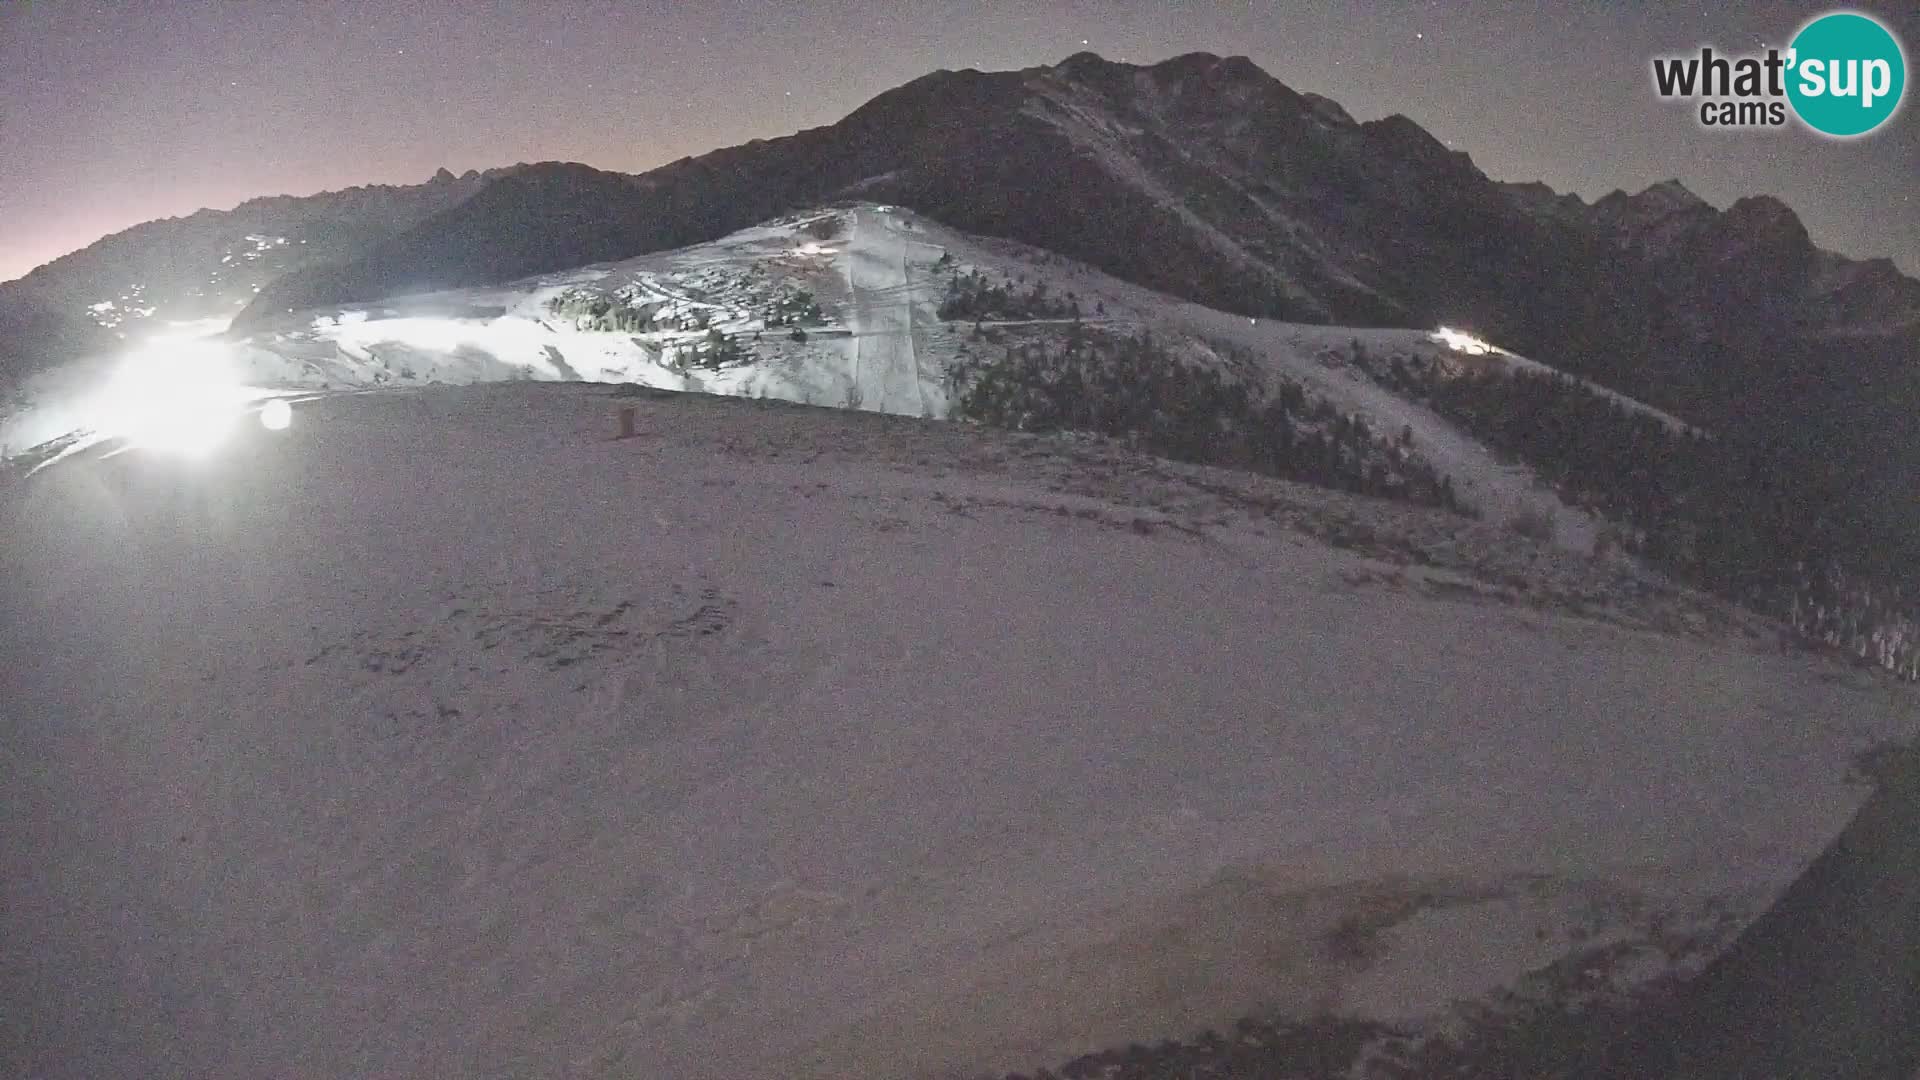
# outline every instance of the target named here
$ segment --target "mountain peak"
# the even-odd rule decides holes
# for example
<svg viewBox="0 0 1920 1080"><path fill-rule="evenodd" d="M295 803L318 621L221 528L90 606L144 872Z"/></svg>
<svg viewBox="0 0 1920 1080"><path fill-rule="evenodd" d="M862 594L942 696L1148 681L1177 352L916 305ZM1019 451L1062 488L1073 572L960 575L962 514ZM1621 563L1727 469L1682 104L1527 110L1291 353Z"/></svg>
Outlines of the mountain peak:
<svg viewBox="0 0 1920 1080"><path fill-rule="evenodd" d="M1115 88L1140 69L1134 65L1108 60L1094 52L1084 50L1073 54L1048 70L1056 77L1066 82L1086 86Z"/></svg>
<svg viewBox="0 0 1920 1080"><path fill-rule="evenodd" d="M1677 179L1669 179L1650 185L1636 194L1629 195L1624 190L1616 189L1593 204L1603 216L1619 223L1633 223L1635 228L1667 220L1675 215L1702 216L1697 211L1709 211L1705 216L1711 217L1712 207Z"/></svg>
<svg viewBox="0 0 1920 1080"><path fill-rule="evenodd" d="M1198 102L1217 100L1223 109L1251 110L1261 98L1278 95L1290 109L1316 111L1324 124L1353 127L1353 120L1337 105L1325 99L1308 99L1286 87L1244 55L1224 56L1208 52L1190 52L1145 65L1106 59L1091 51L1080 51L1043 72L1062 82L1094 89L1117 98L1130 98L1144 91L1155 90Z"/></svg>
<svg viewBox="0 0 1920 1080"><path fill-rule="evenodd" d="M1797 216L1792 209L1777 197L1763 194L1739 198L1728 210L1728 214L1760 222L1797 220Z"/></svg>
<svg viewBox="0 0 1920 1080"><path fill-rule="evenodd" d="M1070 77L1104 74L1116 71L1147 72L1163 80L1177 80L1192 77L1211 77L1237 81L1245 81L1271 78L1248 57L1243 55L1223 56L1210 52L1198 51L1177 55L1155 63L1142 65L1110 60L1091 50L1082 50L1067 57L1054 66L1052 70Z"/></svg>
<svg viewBox="0 0 1920 1080"><path fill-rule="evenodd" d="M1305 100L1316 115L1338 127L1351 128L1357 126L1357 122L1336 100L1311 92L1301 92L1300 96Z"/></svg>
<svg viewBox="0 0 1920 1080"><path fill-rule="evenodd" d="M1146 70L1163 79L1210 78L1240 82L1264 79L1270 77L1246 56L1240 55L1223 57L1214 53L1199 51L1176 56L1153 65Z"/></svg>
<svg viewBox="0 0 1920 1080"><path fill-rule="evenodd" d="M451 171L444 167L440 167L431 178L430 183L441 184L453 183L458 179Z"/></svg>
<svg viewBox="0 0 1920 1080"><path fill-rule="evenodd" d="M1724 213L1721 224L1725 229L1757 238L1764 238L1791 251L1810 254L1813 247L1804 225L1794 211L1778 198L1766 194L1740 198Z"/></svg>
<svg viewBox="0 0 1920 1080"><path fill-rule="evenodd" d="M1644 204L1650 204L1673 210L1687 209L1708 204L1676 178L1661 181L1649 186L1633 198Z"/></svg>
<svg viewBox="0 0 1920 1080"><path fill-rule="evenodd" d="M1452 150L1415 121L1403 114L1397 113L1361 125L1362 130L1394 152L1439 168L1448 173L1458 172L1463 164L1471 168L1470 158L1463 152Z"/></svg>
<svg viewBox="0 0 1920 1080"><path fill-rule="evenodd" d="M1498 185L1510 200L1532 215L1545 215L1578 219L1590 208L1576 192L1561 193L1543 181L1505 182Z"/></svg>
<svg viewBox="0 0 1920 1080"><path fill-rule="evenodd" d="M1089 50L1082 50L1067 57L1054 67L1058 70L1070 74L1089 69L1098 69L1112 66L1112 63L1097 53Z"/></svg>

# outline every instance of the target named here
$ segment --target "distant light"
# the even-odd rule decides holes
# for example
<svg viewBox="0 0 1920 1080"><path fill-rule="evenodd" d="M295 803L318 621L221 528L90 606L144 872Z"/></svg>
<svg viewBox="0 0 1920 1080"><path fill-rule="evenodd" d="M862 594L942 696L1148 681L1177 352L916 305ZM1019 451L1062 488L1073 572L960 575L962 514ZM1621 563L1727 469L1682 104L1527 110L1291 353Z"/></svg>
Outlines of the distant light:
<svg viewBox="0 0 1920 1080"><path fill-rule="evenodd" d="M1487 342L1467 334L1443 326L1428 337L1432 340L1442 343L1454 351L1469 355L1486 355L1495 351L1495 347Z"/></svg>
<svg viewBox="0 0 1920 1080"><path fill-rule="evenodd" d="M265 403L260 412L260 422L266 429L274 431L286 430L291 425L292 411L290 406L284 399L274 398Z"/></svg>
<svg viewBox="0 0 1920 1080"><path fill-rule="evenodd" d="M189 320L165 320L164 329L149 330L146 334L146 340L154 346L179 346L225 332L231 325L231 318L216 316ZM206 347L217 350L219 344L209 342ZM149 312L156 309L141 309Z"/></svg>

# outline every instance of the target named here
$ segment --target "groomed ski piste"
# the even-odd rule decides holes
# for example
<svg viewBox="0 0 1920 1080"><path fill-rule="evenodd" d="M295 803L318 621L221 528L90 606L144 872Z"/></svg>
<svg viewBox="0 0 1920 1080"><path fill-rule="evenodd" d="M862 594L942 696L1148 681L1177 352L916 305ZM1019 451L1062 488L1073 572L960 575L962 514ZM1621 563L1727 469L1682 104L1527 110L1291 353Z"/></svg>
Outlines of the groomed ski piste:
<svg viewBox="0 0 1920 1080"><path fill-rule="evenodd" d="M0 861L0 1072L20 1076L943 1077L1037 1071L1094 1050L1228 1029L1236 1018L1355 1018L1411 1033L1455 1031L1510 995L1616 995L1701 968L1797 878L1869 796L1860 762L1919 727L1909 688L1780 647L1768 626L1630 565L1531 543L1502 525L1146 457L1101 440L1021 435L944 422L943 368L969 330L937 319L938 259L1011 273L1060 270L1116 324L1184 317L1195 333L1270 341L1264 358L1386 418L1424 416L1315 350L1351 339L1170 305L1034 252L1032 264L894 210L857 207L839 243L782 222L702 248L495 289L322 313L234 342L254 386L301 399L286 431L243 426L213 455L192 462L78 438L55 465L0 475L0 647L6 652L0 768L8 837ZM550 300L570 288L638 283L678 325L622 336L552 325ZM765 295L806 288L822 307L804 342L762 325L764 296L713 300L770 259L787 264ZM668 354L716 329L785 343L717 372ZM1428 414L1415 442L1464 468L1478 447ZM1381 348L1446 350L1428 331L1368 331ZM1486 472L1483 491L1551 498L1504 466Z"/></svg>

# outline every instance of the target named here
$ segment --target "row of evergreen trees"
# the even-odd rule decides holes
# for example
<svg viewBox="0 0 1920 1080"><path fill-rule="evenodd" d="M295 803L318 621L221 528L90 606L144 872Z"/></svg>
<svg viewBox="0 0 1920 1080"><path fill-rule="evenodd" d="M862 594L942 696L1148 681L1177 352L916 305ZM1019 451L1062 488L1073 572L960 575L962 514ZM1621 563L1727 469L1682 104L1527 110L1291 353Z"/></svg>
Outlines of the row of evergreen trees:
<svg viewBox="0 0 1920 1080"><path fill-rule="evenodd" d="M1919 609L1910 589L1902 589L1899 584L1854 578L1833 562L1814 568L1803 568L1789 603L1788 620L1803 637L1886 669L1908 680L1920 680L1920 623L1913 614Z"/></svg>
<svg viewBox="0 0 1920 1080"><path fill-rule="evenodd" d="M714 320L711 311L702 309L690 310L678 316L666 316L659 301L632 302L591 289L575 287L549 299L546 306L550 313L583 331L638 333L658 331L707 331ZM786 321L797 322L802 316L818 321L821 311L810 294L800 293L802 299L786 298L777 309L794 312L795 316Z"/></svg>
<svg viewBox="0 0 1920 1080"><path fill-rule="evenodd" d="M823 310L812 293L804 289L780 297L767 307L764 317L764 325L769 328L783 326L817 326L826 322Z"/></svg>
<svg viewBox="0 0 1920 1080"><path fill-rule="evenodd" d="M572 288L550 299L547 304L548 310L556 317L567 320L577 329L585 331L640 333L656 329L657 307L631 305L594 290Z"/></svg>
<svg viewBox="0 0 1920 1080"><path fill-rule="evenodd" d="M977 269L966 273L955 272L949 280L948 289L937 311L938 317L944 321L993 319L1004 320L1027 319L1079 319L1082 313L1077 296L1070 292L1061 297L1051 294L1044 280L1036 279L1030 287L1020 288L1020 283L1003 280L995 284Z"/></svg>
<svg viewBox="0 0 1920 1080"><path fill-rule="evenodd" d="M718 371L724 366L746 362L750 359L749 355L734 337L715 328L710 328L701 343L690 351L681 353L688 364L701 366L711 371Z"/></svg>
<svg viewBox="0 0 1920 1080"><path fill-rule="evenodd" d="M1848 479L1825 468L1771 431L1731 430L1710 437L1693 429L1681 430L1562 374L1521 370L1455 373L1409 358L1377 359L1356 351L1357 364L1396 392L1421 401L1489 445L1530 465L1569 501L1630 525L1629 547L1675 576L1787 621L1805 636L1912 677L1920 664L1920 636L1915 629L1916 602L1901 553L1913 554L1913 538L1883 535L1851 508L1861 496Z"/></svg>
<svg viewBox="0 0 1920 1080"><path fill-rule="evenodd" d="M1233 466L1346 491L1461 510L1451 483L1415 454L1408 437L1391 439L1375 434L1361 418L1341 415L1323 400L1312 399L1299 384L1283 379L1273 388L1228 377L1217 368L1184 363L1145 330L1131 336L1113 335L1074 323L1060 345L1039 341L1007 347L1002 354L989 357L965 353L949 374L954 415L990 425L1025 431L1083 431L1119 438L1159 456L1196 463ZM1245 366L1248 357L1228 359Z"/></svg>

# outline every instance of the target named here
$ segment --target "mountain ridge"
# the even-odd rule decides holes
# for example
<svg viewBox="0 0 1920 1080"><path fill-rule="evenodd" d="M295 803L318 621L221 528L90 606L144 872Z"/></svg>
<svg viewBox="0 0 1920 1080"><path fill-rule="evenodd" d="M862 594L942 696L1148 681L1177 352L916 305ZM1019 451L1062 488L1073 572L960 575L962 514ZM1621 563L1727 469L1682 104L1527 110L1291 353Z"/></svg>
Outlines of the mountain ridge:
<svg viewBox="0 0 1920 1080"><path fill-rule="evenodd" d="M355 256L388 235L422 221L470 195L506 170L489 170L412 185L367 184L303 196L271 195L248 199L228 210L206 208L131 226L0 285L0 381L9 381L79 355L109 350L138 324L194 323L232 318L265 285L287 272Z"/></svg>
<svg viewBox="0 0 1920 1080"><path fill-rule="evenodd" d="M897 195L903 203L960 227L1042 244L1116 271L1131 269L1074 229L1074 215L1020 213L1021 179L1080 178L1083 171L1071 164L1049 171L1026 162L1028 177L1010 176L951 152L954 135L970 121L997 119L994 135L971 149L990 150L1020 139L1019 125L1039 118L1054 128L1056 148L1082 153L1100 151L1099 140L1125 139L1144 130L1134 107L1144 102L1178 120L1221 120L1217 109L1207 116L1207 98L1246 110L1287 137L1313 136L1315 127L1365 141L1365 148L1419 164L1458 205L1438 207L1487 214L1486 196L1501 190L1474 167L1469 154L1449 150L1404 115L1358 124L1327 99L1301 95L1263 73L1247 59L1194 52L1148 66L1117 64L1082 51L1056 65L1011 72L938 71L883 93L837 124L678 162L642 176L671 181L670 169L692 174L704 167L735 169L765 166L754 158L776 148L797 150L798 156L820 166L821 143L841 132L853 163L872 157L874 136L882 132L900 143L896 159L864 168L813 168L821 183L802 185L798 202L811 203L830 195ZM1162 269L1131 267L1142 283L1224 306L1321 321L1422 321L1446 308L1477 306L1459 295L1422 296L1402 283L1363 282L1356 290L1352 266L1327 266L1329 249L1339 249L1340 230L1307 252L1280 252L1272 259L1243 245L1182 236L1176 227L1170 236L1153 237L1178 255L1199 260L1225 282L1207 282L1180 258L1155 258ZM1223 224L1245 224L1246 196L1262 194L1239 176L1224 191L1212 176L1226 160L1214 153L1197 175L1153 176L1150 196L1228 203L1228 223L1210 216L1193 232L1217 234ZM915 162L942 158L969 179L998 180L999 206L971 202L912 173ZM1742 200L1726 211L1713 211L1675 181L1669 186L1708 221L1739 224L1750 205L1774 212L1751 215L1757 224L1776 217L1803 233L1796 217L1775 199ZM1852 262L1790 235L1782 251L1792 259L1850 267ZM738 227L792 200L775 199L707 228ZM1146 171L1183 173L1178 157L1189 156L1193 146L1182 146ZM1142 227L1151 226L1153 214L1136 212L1123 197L1119 211ZM1105 124L1085 124L1089 104L1106 105ZM1333 179L1354 179L1356 162L1342 161ZM1523 238L1525 246L1555 246L1552 237ZM1129 91L1132 98L1120 102L1092 100ZM1738 229L1722 225L1722 239L1739 240ZM1390 202L1408 195L1383 184ZM706 237L676 234L673 242L688 242ZM1244 128L1245 116L1234 116L1228 126ZM1895 278L1889 295L1905 297ZM1121 230L1103 222L1108 235ZM1322 122L1302 126L1302 117ZM1367 173L1364 155L1357 171Z"/></svg>
<svg viewBox="0 0 1920 1080"><path fill-rule="evenodd" d="M894 195L937 218L947 209L956 226L1055 247L1114 271L1116 259L1065 222L1034 228L1052 214L1023 213L1013 176L984 162L961 176L999 182L1000 206L969 203L912 172L917 164L966 165L962 151L1033 142L1018 126L1036 120L1054 129L1054 148L1081 153L1110 153L1118 142L1165 135L1152 121L1196 121L1211 138L1171 146L1136 146L1155 180L1152 196L1216 204L1198 226L1163 228L1155 239L1174 249L1161 271L1146 270L1141 283L1238 309L1318 321L1424 321L1442 308L1465 308L1463 322L1480 315L1472 297L1367 280L1342 258L1339 214L1320 213L1314 232L1335 234L1303 240L1304 250L1261 251L1240 243L1196 242L1182 232L1207 232L1298 212L1299 197L1255 214L1245 203L1278 186L1311 202L1325 191L1299 190L1303 159L1334 157L1331 179L1356 181L1404 209L1419 208L1379 176L1381 162L1410 164L1462 210L1486 212L1485 196L1498 192L1500 204L1530 210L1517 185L1488 181L1465 152L1450 150L1404 114L1358 123L1332 99L1293 90L1244 57L1193 51L1146 66L1115 62L1083 49L1056 63L1013 71L937 70L877 95L837 123L683 158L645 173L637 192L662 191L696 178L713 183L717 173L754 171L767 181L771 159L786 155L796 160L763 191L736 182L706 200L678 198L678 205L752 202L725 213L697 213L681 228L616 228L604 244L581 243L581 256L620 257L702 240L827 195ZM410 285L404 262L424 259L435 242L430 232L390 252L374 250L459 205L453 199L358 246L350 245L288 271L313 275L312 285L264 286L266 301L366 299L325 294L344 288L385 289ZM14 284L42 291L63 265L104 245L121 246L165 222L213 223L344 199L456 186L466 196L504 178L563 167L541 162L455 176L444 168L423 185L366 185L308 196L262 196L225 211L205 210L124 230L34 271ZM1596 231L1622 203L1638 208L1663 191L1693 213L1734 214L1746 200L1716 212L1674 179L1630 196L1618 191L1590 205L1537 185L1546 200L1573 213L1527 214L1549 229L1571 223ZM1872 278L1879 300L1863 302L1870 308L1900 301L1919 288L1887 263L1856 271L1853 260L1820 249L1790 245L1797 257L1820 260L1831 277ZM493 273L553 271L553 261L575 257L565 243L549 241L523 259L483 259ZM1328 142L1358 142L1382 161L1353 160ZM1152 208L1122 206L1123 215L1142 227L1152 224ZM1233 146L1261 129L1276 146ZM470 223L456 222L455 242L479 239ZM1070 179L1086 177L1077 164L1057 170ZM1186 169L1199 148L1205 169ZM1249 243L1273 249L1273 240L1255 236ZM317 270L312 264L338 262L341 269ZM1081 123L1091 116L1119 124ZM442 275L419 273L434 284Z"/></svg>

